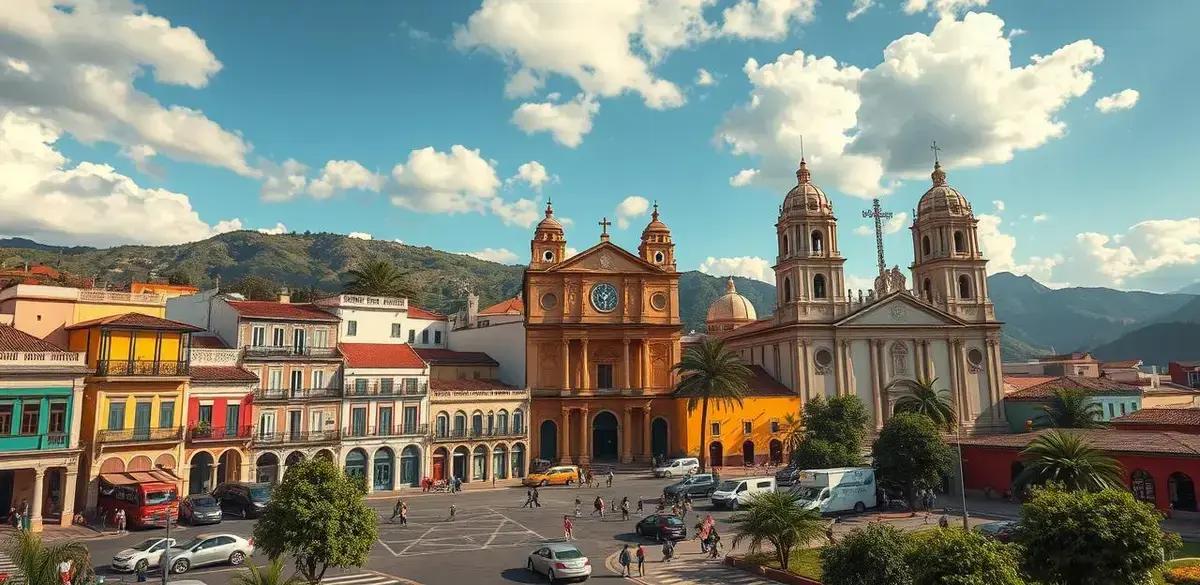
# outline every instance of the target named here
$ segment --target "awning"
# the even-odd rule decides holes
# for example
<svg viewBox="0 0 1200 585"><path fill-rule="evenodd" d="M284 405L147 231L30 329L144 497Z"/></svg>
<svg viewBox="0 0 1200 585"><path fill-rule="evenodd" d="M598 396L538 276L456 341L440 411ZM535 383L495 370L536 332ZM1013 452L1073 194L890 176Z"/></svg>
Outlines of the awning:
<svg viewBox="0 0 1200 585"><path fill-rule="evenodd" d="M114 486L121 485L130 485L155 482L162 483L178 483L181 479L168 470L162 469L157 470L117 472L111 473L100 473L100 480Z"/></svg>

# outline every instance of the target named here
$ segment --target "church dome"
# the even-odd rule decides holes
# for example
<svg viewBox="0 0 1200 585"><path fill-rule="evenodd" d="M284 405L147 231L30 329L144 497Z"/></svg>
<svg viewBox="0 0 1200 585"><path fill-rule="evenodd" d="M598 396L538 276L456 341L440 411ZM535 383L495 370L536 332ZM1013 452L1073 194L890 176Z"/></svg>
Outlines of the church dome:
<svg viewBox="0 0 1200 585"><path fill-rule="evenodd" d="M553 216L552 204L548 201L546 206L544 219L539 222L534 230L537 232L551 232L559 234L564 234L563 225Z"/></svg>
<svg viewBox="0 0 1200 585"><path fill-rule="evenodd" d="M729 277L726 286L726 292L711 303L707 311L706 322L710 331L725 329L731 329L739 325L755 321L757 317L755 309L751 302L745 297L737 293L733 278Z"/></svg>
<svg viewBox="0 0 1200 585"><path fill-rule="evenodd" d="M656 202L653 207L652 218L643 231L643 239L650 234L669 234L671 229L663 222L659 218L658 204Z"/></svg>
<svg viewBox="0 0 1200 585"><path fill-rule="evenodd" d="M919 200L917 212L919 218L928 214L947 214L953 216L969 216L973 213L970 204L958 190L947 184L946 175L939 163L935 163L935 167L931 175L932 185Z"/></svg>
<svg viewBox="0 0 1200 585"><path fill-rule="evenodd" d="M791 189L785 198L782 211L786 213L791 212L803 215L832 215L832 207L829 199L819 187L811 182L811 177L806 161L802 159L799 168L796 173L797 179L797 185Z"/></svg>

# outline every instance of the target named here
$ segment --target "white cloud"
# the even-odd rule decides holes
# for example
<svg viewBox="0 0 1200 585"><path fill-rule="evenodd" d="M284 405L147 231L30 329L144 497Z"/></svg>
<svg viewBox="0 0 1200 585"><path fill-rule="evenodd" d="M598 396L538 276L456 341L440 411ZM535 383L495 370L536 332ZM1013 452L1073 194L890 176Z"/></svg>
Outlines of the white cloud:
<svg viewBox="0 0 1200 585"><path fill-rule="evenodd" d="M1024 29L1018 28L1013 28L1008 31L1007 38L1012 39L1019 36L1025 35L1028 31Z"/></svg>
<svg viewBox="0 0 1200 585"><path fill-rule="evenodd" d="M1042 213L1038 213L1031 218L1034 223L1040 223L1045 221L1049 219L1048 214Z"/></svg>
<svg viewBox="0 0 1200 585"><path fill-rule="evenodd" d="M971 9L986 7L990 0L906 0L903 9L904 13L911 14L927 11L941 17L952 16L966 12Z"/></svg>
<svg viewBox="0 0 1200 585"><path fill-rule="evenodd" d="M745 39L763 39L778 40L786 37L791 22L806 23L812 21L817 0L739 0L736 4L723 10L724 22L722 28L723 34Z"/></svg>
<svg viewBox="0 0 1200 585"><path fill-rule="evenodd" d="M863 197L876 196L893 188L896 180L926 175L929 165L928 139L935 136L943 147L942 160L946 166L959 168L1007 162L1017 150L1033 149L1065 133L1065 124L1054 117L1068 102L1084 94L1092 84L1091 68L1103 58L1103 50L1088 39L1065 45L1047 56L1035 56L1030 64L1013 68L1003 21L993 14L968 13L963 19L941 18L930 34L913 33L891 42L883 52L883 62L868 70L796 51L763 66L751 58L744 68L752 87L748 101L728 113L717 134L734 153L759 157L760 179L782 190L794 184L794 168L800 157L800 135L817 183L824 177L844 193Z"/></svg>
<svg viewBox="0 0 1200 585"><path fill-rule="evenodd" d="M1071 278L1083 282L1109 281L1118 285L1128 285L1165 290L1174 290L1186 284L1200 264L1200 216L1181 219L1167 219L1143 221L1133 225L1125 233L1113 236L1094 232L1079 233L1076 237L1076 249L1079 255L1071 264L1070 269L1087 276Z"/></svg>
<svg viewBox="0 0 1200 585"><path fill-rule="evenodd" d="M473 150L461 145L453 145L448 153L439 152L431 146L411 151L406 162L395 166L391 172L397 189L391 200L395 204L418 212L433 213L450 213L483 212L495 196L500 183L492 164L481 156L479 150Z"/></svg>
<svg viewBox="0 0 1200 585"><path fill-rule="evenodd" d="M263 180L260 190L260 195L263 200L274 202L290 200L303 192L308 182L306 175L308 167L293 159L286 159L283 164L266 163L262 165Z"/></svg>
<svg viewBox="0 0 1200 585"><path fill-rule="evenodd" d="M894 214L892 217L885 220L882 225L884 235L889 235L897 233L908 226L909 220L909 212L900 212ZM874 229L873 225L866 225L864 224L856 227L853 231L856 235L866 236L870 236L874 234Z"/></svg>
<svg viewBox="0 0 1200 585"><path fill-rule="evenodd" d="M466 253L466 255L482 260L504 264L515 264L518 260L518 255L515 253L505 248L485 248L478 251Z"/></svg>
<svg viewBox="0 0 1200 585"><path fill-rule="evenodd" d="M64 2L9 0L0 14L0 40L7 67L21 75L5 75L0 107L46 120L85 143L105 141L128 147L144 146L177 159L227 168L243 176L259 175L245 160L251 148L238 134L225 129L198 110L176 105L165 106L136 86L148 83L142 73L152 71L156 83L201 89L223 67L201 37L187 27L176 26L129 1L68 0Z"/></svg>
<svg viewBox="0 0 1200 585"><path fill-rule="evenodd" d="M775 280L775 275L770 263L761 257L741 256L743 257L725 257L721 258L709 257L699 265L698 270L703 273L718 276L740 276L774 284Z"/></svg>
<svg viewBox="0 0 1200 585"><path fill-rule="evenodd" d="M535 190L540 191L543 185L555 178L549 174L544 166L539 161L529 161L519 166L517 174L509 178L506 182L511 183L519 181L525 183Z"/></svg>
<svg viewBox="0 0 1200 585"><path fill-rule="evenodd" d="M280 235L288 233L290 230L281 222L277 222L275 226L270 228L258 228L256 231L263 234L272 235Z"/></svg>
<svg viewBox="0 0 1200 585"><path fill-rule="evenodd" d="M874 0L854 0L850 11L846 15L846 19L849 21L853 21L875 5Z"/></svg>
<svg viewBox="0 0 1200 585"><path fill-rule="evenodd" d="M1004 200L993 200L992 203L994 208L997 212L1001 212L1005 211L1006 207Z"/></svg>
<svg viewBox="0 0 1200 585"><path fill-rule="evenodd" d="M555 141L570 148L574 148L581 144L583 137L592 130L592 117L599 111L599 103L592 97L580 94L570 101L560 104L552 102L534 103L524 103L514 112L511 122L528 135L540 132L549 132Z"/></svg>
<svg viewBox="0 0 1200 585"><path fill-rule="evenodd" d="M500 218L505 225L530 229L542 216L537 201L526 198L521 198L510 203L496 198L490 201L489 208L493 214Z"/></svg>
<svg viewBox="0 0 1200 585"><path fill-rule="evenodd" d="M742 169L728 180L731 187L743 187L751 184L759 173L759 169Z"/></svg>
<svg viewBox="0 0 1200 585"><path fill-rule="evenodd" d="M711 86L716 84L717 82L716 78L707 70L703 68L697 69L697 74L694 83L698 86Z"/></svg>
<svg viewBox="0 0 1200 585"><path fill-rule="evenodd" d="M153 147L144 144L121 147L120 154L134 163L135 167L143 173L155 176L161 176L162 170L153 164L153 158L157 155L157 151Z"/></svg>
<svg viewBox="0 0 1200 585"><path fill-rule="evenodd" d="M578 253L578 249L571 247L566 247L565 252L565 257L564 259L572 257Z"/></svg>
<svg viewBox="0 0 1200 585"><path fill-rule="evenodd" d="M1002 218L997 215L979 213L976 217L978 221L977 234L981 251L988 260L987 271L991 274L1008 271L1015 274L1028 275L1041 282L1050 282L1054 268L1063 262L1064 258L1057 254L1045 257L1037 256L1030 257L1024 262L1017 262L1014 255L1017 244L1015 237L1001 230Z"/></svg>
<svg viewBox="0 0 1200 585"><path fill-rule="evenodd" d="M34 119L12 111L0 114L0 224L0 233L31 238L47 243L94 245L100 246L132 243L158 245L202 240L222 232L242 229L241 221L233 218L210 225L199 218L186 195L162 189L145 188L106 165L82 161L69 167L66 157L53 147L64 132L51 121Z"/></svg>
<svg viewBox="0 0 1200 585"><path fill-rule="evenodd" d="M530 96L537 92L544 84L544 80L536 73L528 69L522 68L513 74L506 83L504 92L506 98L521 98Z"/></svg>
<svg viewBox="0 0 1200 585"><path fill-rule="evenodd" d="M851 274L844 274L844 280L848 289L856 291L862 290L866 295L866 291L874 290L874 277L862 277ZM858 298L856 294L854 298Z"/></svg>
<svg viewBox="0 0 1200 585"><path fill-rule="evenodd" d="M1140 94L1137 90L1131 89L1125 89L1119 92L1099 98L1095 103L1095 107L1102 113L1109 113L1133 108L1140 98Z"/></svg>
<svg viewBox="0 0 1200 585"><path fill-rule="evenodd" d="M351 160L328 160L318 178L312 181L308 187L308 192L317 199L326 199L339 192L353 189L379 192L385 181L384 177L368 170L361 163Z"/></svg>
<svg viewBox="0 0 1200 585"><path fill-rule="evenodd" d="M617 228L626 229L630 226L630 220L644 215L649 211L650 203L646 198L634 195L627 197L619 203L615 211Z"/></svg>
<svg viewBox="0 0 1200 585"><path fill-rule="evenodd" d="M373 240L373 235L369 233L365 232L359 232L355 231L348 234L347 233L347 237L354 239L367 240Z"/></svg>

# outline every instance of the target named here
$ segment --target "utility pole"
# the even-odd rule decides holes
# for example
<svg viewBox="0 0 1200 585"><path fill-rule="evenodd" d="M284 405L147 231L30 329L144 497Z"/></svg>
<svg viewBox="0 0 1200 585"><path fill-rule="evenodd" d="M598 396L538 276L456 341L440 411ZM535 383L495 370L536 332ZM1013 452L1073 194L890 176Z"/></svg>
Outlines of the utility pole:
<svg viewBox="0 0 1200 585"><path fill-rule="evenodd" d="M882 211L879 198L874 198L871 209L862 211L863 218L873 218L876 244L878 271L879 275L884 275L886 268L884 252L882 219L892 219L895 213Z"/></svg>

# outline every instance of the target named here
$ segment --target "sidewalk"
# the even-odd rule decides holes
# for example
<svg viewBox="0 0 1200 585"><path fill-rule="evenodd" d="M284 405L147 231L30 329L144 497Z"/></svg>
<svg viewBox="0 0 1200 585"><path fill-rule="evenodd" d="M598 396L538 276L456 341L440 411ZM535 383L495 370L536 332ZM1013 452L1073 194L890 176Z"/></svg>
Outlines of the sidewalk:
<svg viewBox="0 0 1200 585"><path fill-rule="evenodd" d="M48 542L66 540L88 540L107 536L116 535L116 530L111 530L104 533L87 526L73 525L65 527L55 524L51 525L43 525L43 530L39 533L43 540ZM15 533L16 529L9 526L0 527L0 541L5 540Z"/></svg>
<svg viewBox="0 0 1200 585"><path fill-rule="evenodd" d="M674 560L666 563L661 561L661 544L645 544L647 555L645 566L645 575L641 577L629 577L628 580L646 585L777 585L777 583L725 565L724 558L727 551L723 548L718 559L709 559L706 554L700 552L699 540L688 540L677 542ZM605 562L606 567L616 575L621 575L621 569L617 560L619 551L609 556ZM636 576L636 561L631 567ZM730 539L723 539L723 544L728 543Z"/></svg>

